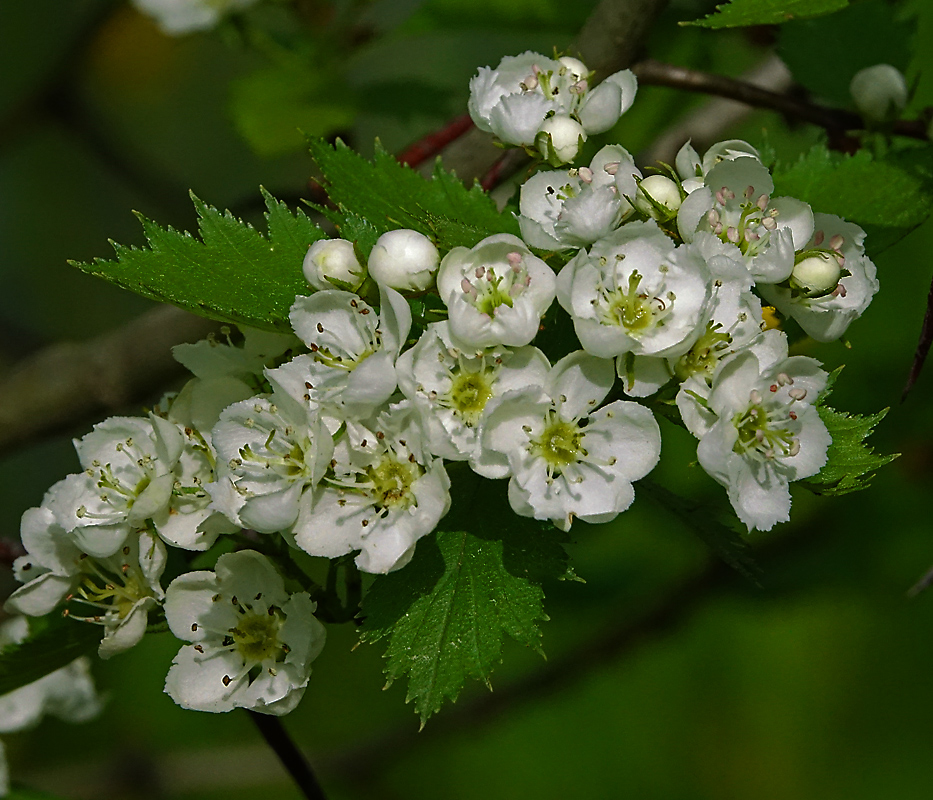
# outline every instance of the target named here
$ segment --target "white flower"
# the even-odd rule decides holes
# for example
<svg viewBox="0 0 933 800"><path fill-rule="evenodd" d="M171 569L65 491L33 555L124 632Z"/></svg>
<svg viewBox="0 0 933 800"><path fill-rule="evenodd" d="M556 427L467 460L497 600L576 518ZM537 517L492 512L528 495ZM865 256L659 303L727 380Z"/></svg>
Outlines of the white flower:
<svg viewBox="0 0 933 800"><path fill-rule="evenodd" d="M222 410L233 403L246 399L269 388L263 374L265 369L276 366L284 360L291 351L301 347L301 342L292 334L283 334L242 327L243 342L236 345L227 334L225 343L212 336L195 343L175 345L172 350L174 358L194 374L177 395L169 397L158 405L160 414L186 428L194 429L210 446L210 431L216 423Z"/></svg>
<svg viewBox="0 0 933 800"><path fill-rule="evenodd" d="M468 347L481 348L498 345L521 346L530 343L537 334L541 318L554 299L556 279L550 267L532 254L521 240L509 234L499 234L485 238L472 248L454 247L441 262L437 278L438 291L448 307L451 335Z"/></svg>
<svg viewBox="0 0 933 800"><path fill-rule="evenodd" d="M638 355L670 356L684 353L699 335L698 325L707 312L710 296L710 275L705 263L685 249L678 249L653 221L630 223L597 242L588 253L582 249L562 270L558 279L558 300L572 317L577 335L585 350L604 359L627 353Z"/></svg>
<svg viewBox="0 0 933 800"><path fill-rule="evenodd" d="M171 35L179 35L213 28L225 14L242 9L254 4L258 0L132 0L133 4L142 12L153 17L164 33Z"/></svg>
<svg viewBox="0 0 933 800"><path fill-rule="evenodd" d="M814 214L816 232L796 258L794 269L788 281L780 285L759 285L762 297L786 315L794 318L808 335L821 342L833 341L843 336L850 323L863 314L879 287L875 265L865 254L863 244L865 233L862 229L833 215Z"/></svg>
<svg viewBox="0 0 933 800"><path fill-rule="evenodd" d="M742 140L725 140L712 145L706 152L701 160L697 152L689 141L683 145L676 157L675 166L688 194L692 189L687 187L687 182L699 179L698 185L702 185L704 176L715 166L723 160L734 160L738 158L751 157L761 162L760 155L756 148Z"/></svg>
<svg viewBox="0 0 933 800"><path fill-rule="evenodd" d="M712 296L707 318L701 318L699 336L685 353L671 358L629 355L619 357L617 364L626 394L635 397L647 397L675 378L683 382L692 378L709 382L719 361L747 344L760 333L762 320L761 302L751 291L752 280L743 262L737 259L735 248L724 244L712 234L698 233L693 242L682 246L683 256L702 259L712 276ZM685 382L680 391L694 388ZM684 263L690 263L690 259L684 258Z"/></svg>
<svg viewBox="0 0 933 800"><path fill-rule="evenodd" d="M432 285L440 259L437 249L427 237L417 231L406 229L399 229L387 232L380 236L370 254L368 262L369 272L372 278L378 283L399 291L423 291Z"/></svg>
<svg viewBox="0 0 933 800"><path fill-rule="evenodd" d="M82 551L58 523L48 504L56 489L54 485L46 497L45 505L25 511L21 526L21 539L28 552L14 563L16 578L25 584L7 599L5 609L31 616L42 616L51 612L64 600L69 604L64 613L74 619L99 624L104 627L104 637L99 648L99 656L108 658L136 644L144 635L148 622L148 612L160 603L163 595L159 580L165 567L166 549L158 538L146 530L129 538L118 553L105 558L95 558ZM85 617L72 613L71 603L89 614Z"/></svg>
<svg viewBox="0 0 933 800"><path fill-rule="evenodd" d="M813 233L813 217L810 208L804 202L788 197L771 198L773 181L766 167L753 157L738 157L720 161L705 175L705 185L689 194L678 211L677 224L683 240L690 242L698 231L712 232L725 243L734 245L741 253L753 277L758 281L777 283L789 277L794 265L794 251L805 243Z"/></svg>
<svg viewBox="0 0 933 800"><path fill-rule="evenodd" d="M870 123L887 123L897 119L907 104L909 93L904 75L896 68L888 64L878 64L861 70L854 75L850 84L850 93L860 114Z"/></svg>
<svg viewBox="0 0 933 800"><path fill-rule="evenodd" d="M311 555L333 558L360 549L355 563L362 571L373 573L385 573L401 568L411 559L418 539L431 532L450 507L449 480L441 460L431 455L413 409L408 401L393 406L369 425L347 421L345 431L337 438L331 468L316 490L303 501L300 515L292 530L296 545Z"/></svg>
<svg viewBox="0 0 933 800"><path fill-rule="evenodd" d="M469 460L472 469L487 477L505 477L508 465L500 453L481 448L481 436L487 408L491 400L508 391L531 385L542 385L550 368L547 358L539 349L529 346L513 349L501 346L483 350L462 350L454 344L447 321L430 325L415 345L400 356L397 366L400 390L412 401L422 418L430 452L449 460Z"/></svg>
<svg viewBox="0 0 933 800"><path fill-rule="evenodd" d="M360 287L366 275L366 271L357 260L353 243L343 239L320 239L311 245L303 261L303 275L315 289L322 290L337 289L355 291Z"/></svg>
<svg viewBox="0 0 933 800"><path fill-rule="evenodd" d="M609 521L629 507L635 497L632 482L645 476L657 463L660 452L660 430L650 410L634 402L617 401L597 410L614 382L613 362L578 351L557 362L543 386L533 386L507 393L495 401L486 422L484 445L501 453L508 461L510 475L509 496L511 507L519 515L550 520L558 527L567 531L575 517L594 523Z"/></svg>
<svg viewBox="0 0 933 800"><path fill-rule="evenodd" d="M786 336L776 331L770 331L761 338L771 340L762 347L750 347L719 363L706 400L698 394L682 400L702 407L700 412L683 414L685 424L700 440L697 452L699 463L713 478L727 489L730 501L738 517L749 529L770 530L776 523L788 520L791 502L788 482L815 475L826 462L826 454L831 438L814 405L828 378L815 359L799 356L787 358Z"/></svg>
<svg viewBox="0 0 933 800"><path fill-rule="evenodd" d="M140 529L151 523L156 532L174 546L192 550L206 550L226 528L214 519L204 487L213 477L206 446L195 437L187 437L181 426L150 413L149 419L130 417L110 417L74 443L84 472L67 478L57 486L50 504L60 525L72 536L79 547L93 556L104 557L117 552L131 531Z"/></svg>
<svg viewBox="0 0 933 800"><path fill-rule="evenodd" d="M516 57L504 57L496 69L481 68L470 83L469 113L479 130L494 133L502 142L530 147L535 145L536 138L547 118L556 115L576 117L586 135L604 132L613 126L618 119L632 104L638 84L632 72L627 70L616 73L591 90L589 85L590 73L579 60L566 57L555 60L532 52L527 52Z"/></svg>
<svg viewBox="0 0 933 800"><path fill-rule="evenodd" d="M295 331L311 350L311 354L299 356L281 367L266 373L271 383L299 403L319 407L329 417L325 421L335 430L342 419L367 417L386 402L396 389L395 361L408 335L411 323L411 311L405 299L394 289L380 286L381 308L378 314L366 303L353 293L334 290L319 292L309 297L298 297L291 310L290 318Z"/></svg>
<svg viewBox="0 0 933 800"><path fill-rule="evenodd" d="M633 210L625 195L633 197L637 189L635 178L641 177L630 154L618 145L607 145L598 152L589 166L578 169L537 172L521 186L519 223L524 241L530 246L548 250L556 250L589 245L616 229Z"/></svg>
<svg viewBox="0 0 933 800"><path fill-rule="evenodd" d="M233 404L222 413L212 435L218 456L217 481L206 487L213 500L213 506L236 524L265 533L281 531L292 525L297 517L302 494L314 487L323 475L332 454L333 442L316 409L303 407L286 396L258 397Z"/></svg>
<svg viewBox="0 0 933 800"><path fill-rule="evenodd" d="M167 676L164 690L182 708L218 713L242 707L269 714L284 715L296 707L308 683L312 661L321 653L325 640L325 629L313 615L316 606L305 592L288 594L279 573L265 557L250 549L220 556L214 571L187 572L174 580L166 592L166 621L176 638L192 643L181 648Z"/></svg>

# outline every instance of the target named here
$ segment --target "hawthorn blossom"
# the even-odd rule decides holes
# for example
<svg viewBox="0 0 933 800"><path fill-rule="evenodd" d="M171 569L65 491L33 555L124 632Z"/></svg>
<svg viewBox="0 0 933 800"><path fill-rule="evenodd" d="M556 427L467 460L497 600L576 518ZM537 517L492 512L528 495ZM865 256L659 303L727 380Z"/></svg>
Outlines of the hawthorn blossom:
<svg viewBox="0 0 933 800"><path fill-rule="evenodd" d="M217 451L217 480L206 487L213 500L213 506L235 524L262 532L272 533L288 528L297 517L302 495L320 482L333 451L333 442L316 409L302 406L286 395L256 396L224 409L211 436Z"/></svg>
<svg viewBox="0 0 933 800"><path fill-rule="evenodd" d="M751 342L761 332L762 310L760 301L751 290L752 280L743 262L736 258L735 249L708 233L698 233L693 242L680 247L686 264L695 259L703 260L711 276L711 299L707 316L699 319L699 335L685 353L672 357L659 357L628 354L618 357L617 366L626 394L633 397L645 397L655 393L672 380L685 381L696 376L699 380L710 381L719 361Z"/></svg>
<svg viewBox="0 0 933 800"><path fill-rule="evenodd" d="M368 424L349 421L336 441L330 468L316 489L303 498L300 515L289 533L298 547L312 555L334 558L359 549L356 564L364 572L385 573L401 568L411 559L418 539L431 532L450 507L450 482L441 460L432 455L424 439L417 414L408 401L402 401Z"/></svg>
<svg viewBox="0 0 933 800"><path fill-rule="evenodd" d="M730 501L738 517L749 529L770 530L776 523L788 520L791 502L789 482L813 476L824 466L831 438L817 411L816 402L827 383L827 375L816 360L804 356L787 357L786 335L778 331L768 331L749 347L720 362L708 389L699 384L698 391L677 399L685 425L700 440L697 452L699 462L706 472L727 489Z"/></svg>
<svg viewBox="0 0 933 800"><path fill-rule="evenodd" d="M562 270L558 278L558 301L572 317L578 338L586 351L602 358L610 358L628 353L657 356L678 355L686 351L697 338L700 319L707 313L711 292L709 271L703 259L692 256L691 251L676 247L653 221L630 223L594 244L590 251L581 250Z"/></svg>
<svg viewBox="0 0 933 800"><path fill-rule="evenodd" d="M335 431L344 418L366 418L388 400L396 389L395 361L407 337L411 324L411 311L405 299L394 289L382 286L380 290L381 305L379 313L353 293L335 290L322 291L308 297L298 297L290 312L291 326L312 352L308 355L297 356L288 363L265 374L273 385L299 403L320 408L330 428Z"/></svg>
<svg viewBox="0 0 933 800"><path fill-rule="evenodd" d="M634 402L618 401L597 409L614 382L613 362L578 351L563 358L551 370L544 385L531 386L506 393L496 400L489 413L483 437L483 445L501 453L508 460L510 506L519 515L549 520L564 531L569 529L575 516L590 523L608 522L631 505L635 495L632 482L646 476L658 462L660 451L660 430L650 410Z"/></svg>
<svg viewBox="0 0 933 800"><path fill-rule="evenodd" d="M100 558L115 554L133 531L152 525L152 529L173 545L193 550L203 550L210 546L224 527L216 525L203 485L212 479L212 472L202 453L190 447L184 431L178 425L151 413L149 418L111 417L95 426L91 432L74 443L84 472L70 476L56 486L48 503L60 525L83 551Z"/></svg>
<svg viewBox="0 0 933 800"><path fill-rule="evenodd" d="M473 470L487 477L503 477L507 472L507 464L501 454L481 447L484 420L491 400L509 391L530 385L543 384L550 367L547 357L537 348L527 346L513 349L501 346L484 349L460 349L451 337L449 322L431 324L417 343L400 357L397 366L400 390L411 400L421 417L430 452L449 460L468 460Z"/></svg>
<svg viewBox="0 0 933 800"><path fill-rule="evenodd" d="M521 186L518 220L524 241L530 246L547 250L558 250L589 245L613 231L634 211L626 197L634 197L637 190L636 179L642 177L630 154L618 145L607 145L598 152L589 166L578 169L537 172Z"/></svg>
<svg viewBox="0 0 933 800"><path fill-rule="evenodd" d="M578 60L568 57L553 59L529 51L517 56L504 57L496 69L482 67L470 82L469 112L478 129L495 134L504 143L530 147L536 146L536 140L546 121L555 117L578 123L583 137L608 130L632 104L637 88L637 82L633 73L627 70L615 73L594 88L590 87L591 72Z"/></svg>
<svg viewBox="0 0 933 800"><path fill-rule="evenodd" d="M675 162L676 170L687 194L703 185L703 179L708 172L721 161L749 157L761 161L760 155L756 148L742 140L725 140L712 145L706 152L702 159L689 141L684 144L678 152Z"/></svg>
<svg viewBox="0 0 933 800"><path fill-rule="evenodd" d="M520 239L509 234L498 234L482 239L474 248L454 247L442 260L437 277L437 289L448 308L451 335L468 347L480 348L504 345L519 347L528 344L536 336L541 319L555 297L556 278L550 267L534 255Z"/></svg>
<svg viewBox="0 0 933 800"><path fill-rule="evenodd" d="M326 630L313 615L316 607L305 592L289 594L285 589L282 578L267 558L250 549L221 555L213 571L193 571L177 577L167 589L165 604L166 620L174 636L189 643L180 649L166 678L165 691L182 708L219 713L242 707L266 714L284 715L297 706L309 681L312 661L321 653L325 640Z"/></svg>
<svg viewBox="0 0 933 800"><path fill-rule="evenodd" d="M195 375L177 394L167 396L156 409L156 413L196 433L196 437L210 447L210 431L216 423L222 410L232 404L270 389L264 374L265 370L279 365L301 346L301 342L292 334L277 333L242 327L243 341L235 344L226 328L220 331L225 334L225 342L212 335L195 343L175 345L172 349L173 357Z"/></svg>
<svg viewBox="0 0 933 800"><path fill-rule="evenodd" d="M105 633L98 651L101 658L108 658L133 646L140 641L146 630L149 611L157 607L164 595L159 581L166 564L166 548L159 538L148 531L129 537L118 553L102 558L93 557L82 551L60 525L49 506L60 483L49 490L44 505L25 511L21 525L21 539L28 553L14 562L14 574L23 585L10 596L5 605L6 610L30 616L44 616L64 602L68 605L64 613L74 619L102 625Z"/></svg>
<svg viewBox="0 0 933 800"><path fill-rule="evenodd" d="M864 313L879 287L875 265L864 253L865 232L859 227L833 215L814 214L815 233L797 256L792 274L785 283L774 285L763 284L758 287L762 297L784 314L795 319L808 335L821 342L833 341L843 336L849 325Z"/></svg>
<svg viewBox="0 0 933 800"><path fill-rule="evenodd" d="M794 252L808 240L813 231L813 216L808 204L790 197L772 198L773 181L767 168L755 157L739 157L720 161L705 175L704 186L693 191L684 200L677 214L677 225L684 242L692 241L698 231L710 232L737 248L756 281L776 283L788 278L794 266Z"/></svg>

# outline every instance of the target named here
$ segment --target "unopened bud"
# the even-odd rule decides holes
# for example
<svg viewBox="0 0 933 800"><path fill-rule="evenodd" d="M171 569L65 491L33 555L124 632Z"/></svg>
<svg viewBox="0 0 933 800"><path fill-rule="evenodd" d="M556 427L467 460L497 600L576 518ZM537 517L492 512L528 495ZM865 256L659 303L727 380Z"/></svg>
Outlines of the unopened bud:
<svg viewBox="0 0 933 800"><path fill-rule="evenodd" d="M556 115L544 121L536 137L536 146L546 160L555 167L572 162L576 157L583 143L586 139L586 133L581 124L567 115Z"/></svg>
<svg viewBox="0 0 933 800"><path fill-rule="evenodd" d="M805 258L795 265L791 277L792 284L810 296L820 296L832 292L838 284L841 274L841 269L838 259L834 255L827 253L816 253Z"/></svg>
<svg viewBox="0 0 933 800"><path fill-rule="evenodd" d="M668 219L678 210L682 202L681 191L674 181L663 175L651 175L640 182L635 201L635 205L638 210L650 217Z"/></svg>
<svg viewBox="0 0 933 800"><path fill-rule="evenodd" d="M850 86L850 93L859 112L870 123L884 123L891 122L897 118L906 106L908 98L908 91L905 78L899 70L889 64L878 64L859 71L852 79Z"/></svg>
<svg viewBox="0 0 933 800"><path fill-rule="evenodd" d="M342 239L323 239L312 244L305 257L303 264L303 273L310 284L319 290L340 289L354 291L359 288L365 278L365 271L356 258L353 243Z"/></svg>
<svg viewBox="0 0 933 800"><path fill-rule="evenodd" d="M425 236L417 231L406 229L400 229L387 232L378 239L370 255L368 264L370 274L376 282L399 291L422 291L431 286L439 264L439 254L433 243Z"/></svg>

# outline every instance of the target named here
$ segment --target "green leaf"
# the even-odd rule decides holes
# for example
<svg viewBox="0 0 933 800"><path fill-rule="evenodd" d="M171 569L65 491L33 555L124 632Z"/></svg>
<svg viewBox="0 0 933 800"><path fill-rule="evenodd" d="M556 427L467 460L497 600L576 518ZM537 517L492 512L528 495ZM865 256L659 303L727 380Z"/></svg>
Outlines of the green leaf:
<svg viewBox="0 0 933 800"><path fill-rule="evenodd" d="M867 232L866 247L871 256L890 246L925 221L933 210L933 150L930 146L906 148L877 160L865 148L850 156L831 152L823 145L816 145L788 169L777 168L774 175L775 195L788 195L808 202L815 211L835 214L862 227Z"/></svg>
<svg viewBox="0 0 933 800"><path fill-rule="evenodd" d="M832 438L832 442L827 453L827 463L818 474L801 482L807 488L817 494L830 496L846 494L867 488L876 470L894 460L899 454L877 455L863 442L887 413L888 409L866 416L837 411L827 406L820 406L818 411Z"/></svg>
<svg viewBox="0 0 933 800"><path fill-rule="evenodd" d="M0 696L33 682L67 665L80 656L93 653L99 645L103 632L101 627L64 618L56 614L30 621L34 632L22 643L5 647L0 654Z"/></svg>
<svg viewBox="0 0 933 800"><path fill-rule="evenodd" d="M749 26L781 24L795 19L806 19L833 13L849 6L849 0L733 0L727 4L717 6L715 12L702 19L679 23L683 25L698 26L713 29Z"/></svg>
<svg viewBox="0 0 933 800"><path fill-rule="evenodd" d="M808 90L816 97L842 107L853 107L853 102L849 90L851 79L861 69L881 63L888 63L906 73L909 62L915 25L900 19L886 0L863 0L828 18L792 22L780 28L778 50L779 54L793 75L796 82Z"/></svg>
<svg viewBox="0 0 933 800"><path fill-rule="evenodd" d="M457 246L471 246L487 236L499 233L520 234L517 222L510 213L500 213L491 198L476 184L468 190L455 175L444 170L438 165L430 179L399 163L377 143L373 161L367 160L339 141L333 146L320 139L310 139L309 145L312 156L323 174L325 187L331 200L340 211L332 217L345 237L342 221L356 216L369 222L380 234L392 229L405 228L416 230L433 239L442 252Z"/></svg>
<svg viewBox="0 0 933 800"><path fill-rule="evenodd" d="M462 511L449 520L451 528L420 540L413 561L401 571L377 578L363 601L362 639L371 643L388 636L386 673L389 683L407 675L409 680L407 697L424 723L448 698L455 701L467 677L483 681L488 687L491 670L501 659L502 638L507 634L520 643L540 652L541 632L536 622L544 620L542 579L568 577L567 556L561 544L564 535L533 521L521 519L502 507L500 488L487 481L479 481L480 491L462 502Z"/></svg>
<svg viewBox="0 0 933 800"><path fill-rule="evenodd" d="M267 236L227 212L223 214L191 194L199 216L200 241L190 234L163 227L139 214L149 248L128 247L113 243L118 259L114 261L98 259L91 263L69 262L80 269L147 297L173 304L197 314L221 321L270 330L290 331L288 313L296 295L307 293L308 287L302 273L302 262L310 244L326 235L301 211L292 212L262 188L266 206Z"/></svg>
<svg viewBox="0 0 933 800"><path fill-rule="evenodd" d="M759 585L758 577L761 573L761 569L748 552L748 544L739 532L718 521L713 511L702 504L694 502L674 493L650 480L644 479L639 484L639 490L676 517L689 529L694 533L723 561L755 585Z"/></svg>

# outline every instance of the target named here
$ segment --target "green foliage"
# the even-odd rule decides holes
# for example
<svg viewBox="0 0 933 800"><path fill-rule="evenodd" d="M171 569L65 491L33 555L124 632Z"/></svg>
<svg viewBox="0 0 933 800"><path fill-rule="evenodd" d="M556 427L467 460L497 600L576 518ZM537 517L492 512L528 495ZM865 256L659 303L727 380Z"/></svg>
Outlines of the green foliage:
<svg viewBox="0 0 933 800"><path fill-rule="evenodd" d="M874 255L892 245L927 219L933 209L933 148L928 146L907 148L893 152L882 158L876 158L865 148L850 156L831 152L822 144L814 147L788 169L776 168L774 176L775 194L792 196L808 202L815 210L838 215L862 227L868 235L866 243L869 254Z"/></svg>
<svg viewBox="0 0 933 800"><path fill-rule="evenodd" d="M645 494L682 522L686 527L694 533L723 561L757 586L761 569L749 554L747 543L740 533L717 520L713 511L707 507L676 494L648 479L638 482L639 491Z"/></svg>
<svg viewBox="0 0 933 800"><path fill-rule="evenodd" d="M499 487L487 481L477 481L478 491L455 494L461 505L445 523L447 528L421 540L411 563L399 572L377 578L364 599L362 639L370 643L389 636L385 670L389 683L407 674L409 681L406 701L412 700L423 724L448 698L455 701L468 676L489 684L490 672L501 659L502 638L507 634L520 643L540 652L541 633L536 622L547 619L543 609L542 579L568 577L567 556L561 544L563 535L534 521L518 519L507 509Z"/></svg>
<svg viewBox="0 0 933 800"><path fill-rule="evenodd" d="M352 217L364 219L380 234L398 228L414 229L433 239L442 252L457 246L471 246L487 236L499 233L519 234L518 224L511 214L499 212L490 197L476 184L468 190L457 177L437 166L431 178L426 180L417 172L399 163L377 143L374 159L370 162L339 141L334 147L319 139L311 139L309 143L312 156L323 174L325 186L332 202L338 206L338 211L329 214L345 238L352 238L347 232L359 224Z"/></svg>
<svg viewBox="0 0 933 800"><path fill-rule="evenodd" d="M867 488L876 470L897 458L899 454L877 455L863 442L887 413L888 409L866 416L837 411L827 406L820 406L818 412L833 439L827 454L827 463L818 474L801 483L815 493L830 496L846 494Z"/></svg>
<svg viewBox="0 0 933 800"><path fill-rule="evenodd" d="M296 295L309 291L300 267L309 245L326 235L301 211L293 212L262 189L266 205L268 237L227 212L223 214L191 195L199 216L200 241L190 234L164 228L138 213L150 248L127 247L114 243L117 261L97 259L90 263L69 262L80 269L147 297L172 304L209 318L263 329L289 331L288 312Z"/></svg>
<svg viewBox="0 0 933 800"><path fill-rule="evenodd" d="M93 653L99 645L103 631L101 627L72 620L54 614L31 621L31 636L20 644L7 646L0 653L0 696L5 694L35 681L67 665L76 658Z"/></svg>
<svg viewBox="0 0 933 800"><path fill-rule="evenodd" d="M852 78L859 70L880 63L888 63L906 73L909 64L914 26L900 19L885 0L867 0L855 4L828 18L795 21L780 27L778 52L797 82L817 97L836 105L852 107L849 86Z"/></svg>
<svg viewBox="0 0 933 800"><path fill-rule="evenodd" d="M680 23L684 25L693 25L713 29L778 24L797 19L807 19L832 13L848 7L849 0L733 0L717 7L715 12L702 19Z"/></svg>

